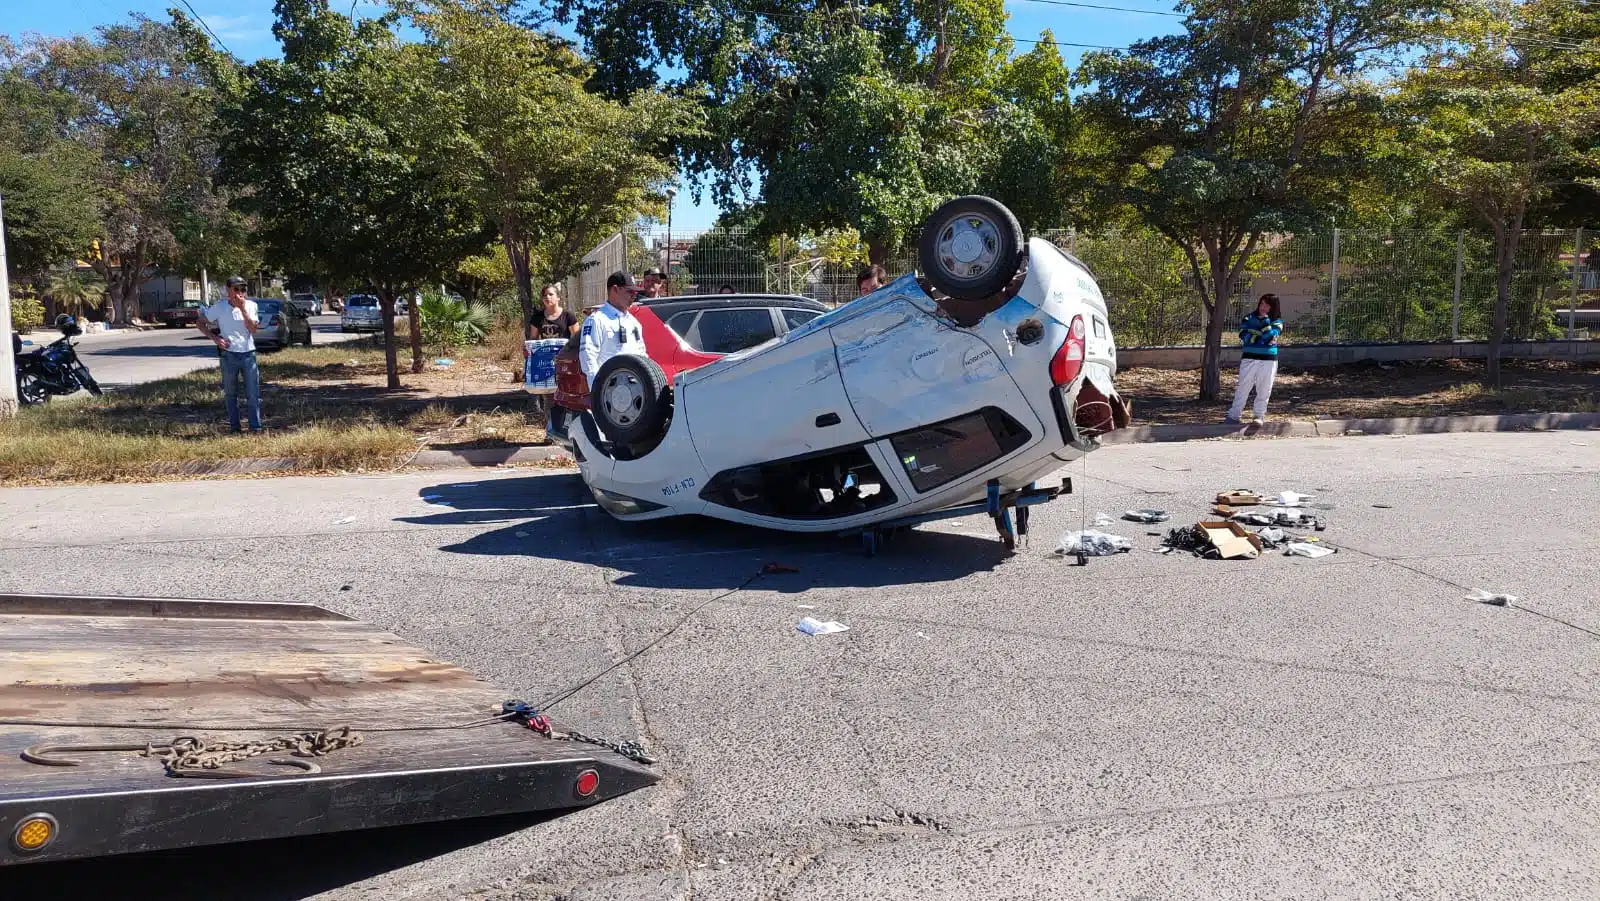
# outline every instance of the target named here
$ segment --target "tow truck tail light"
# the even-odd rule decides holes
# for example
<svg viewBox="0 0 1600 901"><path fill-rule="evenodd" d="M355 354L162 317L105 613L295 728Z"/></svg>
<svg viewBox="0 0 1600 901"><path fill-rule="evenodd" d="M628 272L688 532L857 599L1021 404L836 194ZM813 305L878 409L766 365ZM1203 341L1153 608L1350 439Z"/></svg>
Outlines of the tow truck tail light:
<svg viewBox="0 0 1600 901"><path fill-rule="evenodd" d="M586 769L580 773L576 781L575 788L578 797L587 798L595 793L599 785L599 775L597 771L592 769Z"/></svg>
<svg viewBox="0 0 1600 901"><path fill-rule="evenodd" d="M1051 360L1050 370L1053 383L1058 386L1070 383L1079 375L1085 356L1085 328L1082 314L1073 318L1066 340Z"/></svg>

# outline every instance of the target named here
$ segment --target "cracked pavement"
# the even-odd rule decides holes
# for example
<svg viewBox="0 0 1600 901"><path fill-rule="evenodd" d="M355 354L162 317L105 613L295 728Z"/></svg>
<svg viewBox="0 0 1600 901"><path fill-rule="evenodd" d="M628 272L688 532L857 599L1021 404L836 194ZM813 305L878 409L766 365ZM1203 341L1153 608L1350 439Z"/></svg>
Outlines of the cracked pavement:
<svg viewBox="0 0 1600 901"><path fill-rule="evenodd" d="M270 599L314 602L387 628L522 697L543 697L586 678L773 561L797 566L704 607L661 643L555 709L557 722L610 738L642 738L659 759L660 784L560 818L503 818L98 861L92 868L25 868L30 884L49 891L91 877L98 898L132 897L157 873L162 894L230 879L229 897L360 899L555 899L1182 898L1597 898L1600 882L1600 437L1564 432L1189 443L1108 448L1067 469L1079 493L1035 510L1032 545L1007 559L982 516L925 525L868 560L853 540L765 533L702 519L619 525L591 505L575 475L496 470L0 490L0 590ZM1214 561L1154 553L1148 530L1199 520L1217 490L1307 491L1326 503L1333 557ZM1163 527L1117 521L1137 550L1079 568L1050 554L1063 532L1096 515L1154 506L1175 514ZM793 628L803 615L849 623L850 632L809 638ZM1512 593L1522 600L1504 609L1463 600L1472 587Z"/></svg>

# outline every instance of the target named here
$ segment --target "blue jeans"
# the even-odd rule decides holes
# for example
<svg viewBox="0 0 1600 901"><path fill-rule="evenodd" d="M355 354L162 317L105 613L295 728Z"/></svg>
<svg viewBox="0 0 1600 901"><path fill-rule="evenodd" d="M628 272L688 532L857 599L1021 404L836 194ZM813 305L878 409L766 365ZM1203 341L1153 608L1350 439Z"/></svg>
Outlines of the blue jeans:
<svg viewBox="0 0 1600 901"><path fill-rule="evenodd" d="M242 352L224 351L220 354L224 396L230 428L237 432L241 429L237 381L242 375L245 386L249 427L253 431L261 431L259 371L255 352Z"/></svg>

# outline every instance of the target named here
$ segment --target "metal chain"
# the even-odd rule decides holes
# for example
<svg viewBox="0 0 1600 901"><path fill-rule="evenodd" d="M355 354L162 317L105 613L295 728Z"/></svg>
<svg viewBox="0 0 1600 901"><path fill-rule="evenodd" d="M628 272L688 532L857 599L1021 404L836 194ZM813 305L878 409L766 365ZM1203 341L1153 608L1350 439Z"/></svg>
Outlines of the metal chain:
<svg viewBox="0 0 1600 901"><path fill-rule="evenodd" d="M167 746L149 745L140 754L145 757L160 760L169 776L206 775L205 771L219 770L223 765L262 755L287 751L299 757L318 757L346 748L358 746L364 742L364 736L346 725L323 730L303 732L269 739L249 741L209 741L196 737L182 737L172 740Z"/></svg>
<svg viewBox="0 0 1600 901"><path fill-rule="evenodd" d="M635 739L622 742L615 742L590 736L575 730L569 730L564 732L552 731L547 735L552 739L585 743L608 749L621 756L639 763L649 765L656 764L656 759L648 755L646 746Z"/></svg>

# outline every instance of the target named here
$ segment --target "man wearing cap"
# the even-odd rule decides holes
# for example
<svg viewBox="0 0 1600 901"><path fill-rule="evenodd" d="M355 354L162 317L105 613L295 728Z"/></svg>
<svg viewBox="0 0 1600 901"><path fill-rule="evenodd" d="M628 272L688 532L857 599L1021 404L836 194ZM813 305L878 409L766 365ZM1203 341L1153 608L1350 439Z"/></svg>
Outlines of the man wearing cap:
<svg viewBox="0 0 1600 901"><path fill-rule="evenodd" d="M644 297L655 298L662 297L665 291L666 283L665 277L659 268L651 268L645 274L642 281L642 288L640 292Z"/></svg>
<svg viewBox="0 0 1600 901"><path fill-rule="evenodd" d="M259 327L257 304L248 298L246 281L235 275L227 280L225 298L206 307L197 321L197 328L219 348L225 402L231 431L241 433L241 419L239 410L237 381L242 377L245 385L248 425L253 434L261 433L259 374L254 336Z"/></svg>
<svg viewBox="0 0 1600 901"><path fill-rule="evenodd" d="M597 374L606 361L618 354L647 355L639 322L629 311L640 289L630 274L624 271L616 271L607 278L607 302L585 318L580 334L579 347L579 362L584 375L592 388Z"/></svg>

